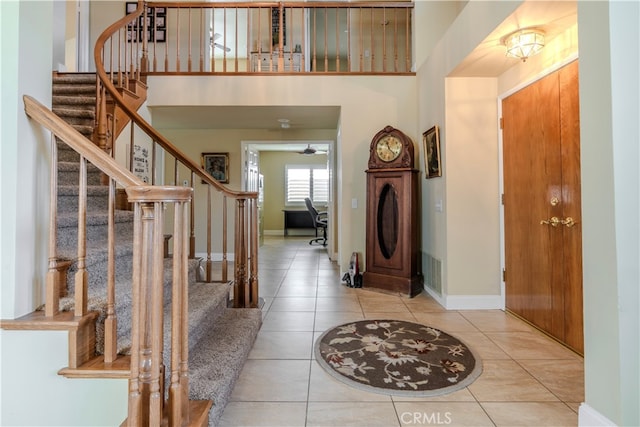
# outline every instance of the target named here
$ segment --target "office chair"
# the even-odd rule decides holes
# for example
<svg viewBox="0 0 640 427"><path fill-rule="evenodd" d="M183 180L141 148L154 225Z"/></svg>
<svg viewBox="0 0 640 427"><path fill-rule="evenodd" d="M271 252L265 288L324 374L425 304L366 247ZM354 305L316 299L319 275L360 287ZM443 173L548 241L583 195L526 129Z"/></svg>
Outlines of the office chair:
<svg viewBox="0 0 640 427"><path fill-rule="evenodd" d="M327 225L327 217L326 219L327 212L318 212L309 198L305 198L305 204L310 215L311 215L313 224L316 232L316 238L310 240L309 243L311 246L314 242L322 244L322 246L327 246L327 237L326 233ZM322 236L318 238L318 231L319 227L322 231Z"/></svg>

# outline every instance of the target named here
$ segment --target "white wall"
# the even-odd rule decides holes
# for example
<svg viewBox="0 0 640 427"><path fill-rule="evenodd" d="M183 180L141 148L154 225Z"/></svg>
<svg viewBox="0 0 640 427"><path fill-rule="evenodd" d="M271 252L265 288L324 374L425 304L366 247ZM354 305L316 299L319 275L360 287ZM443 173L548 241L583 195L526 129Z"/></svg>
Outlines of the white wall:
<svg viewBox="0 0 640 427"><path fill-rule="evenodd" d="M516 9L520 2L469 2L461 12L429 54L424 64L417 71L419 128L422 133L434 125L440 125L441 149L443 156L443 177L422 181L422 239L423 265L433 259L441 264L441 286L435 286L426 280L427 289L448 308L500 308L502 303L499 296L500 266L498 217L499 211L498 186L497 83L491 79L453 78L448 77L455 67L507 17ZM441 200L444 212L437 212L434 205ZM424 171L423 159L419 163Z"/></svg>
<svg viewBox="0 0 640 427"><path fill-rule="evenodd" d="M446 166L444 170L446 177L446 203L444 207L446 218L447 251L445 256L446 268L443 272L443 291L446 295L448 308L455 305L455 295L493 296L493 302L490 308L494 308L500 294L500 232L499 215L500 209L498 154L497 82L495 78L447 78L445 82L446 119L444 125L446 140L444 156ZM433 212L435 208L433 202L428 208Z"/></svg>
<svg viewBox="0 0 640 427"><path fill-rule="evenodd" d="M638 171L640 161L638 147L640 133L638 128L639 106L639 33L640 7L638 2L578 2L578 22L580 45L580 113L581 129L582 197L585 334L585 404L580 409L580 425L595 425L593 414L600 414L618 425L640 425L640 399L639 346L640 327L639 304L639 205L640 187Z"/></svg>
<svg viewBox="0 0 640 427"><path fill-rule="evenodd" d="M346 270L351 252L356 251L365 254L365 231L366 171L371 139L378 131L388 125L401 129L415 141L417 150L420 139L416 133L416 95L415 78L411 76L365 76L338 78L327 76L259 76L243 79L242 85L237 84L238 76L196 77L161 77L151 76L149 80L148 107L171 105L312 105L341 106L340 137L336 145L338 163L336 174L339 185L335 199L337 215L341 219L338 231L338 263ZM358 208L353 209L351 203L352 198L358 199Z"/></svg>

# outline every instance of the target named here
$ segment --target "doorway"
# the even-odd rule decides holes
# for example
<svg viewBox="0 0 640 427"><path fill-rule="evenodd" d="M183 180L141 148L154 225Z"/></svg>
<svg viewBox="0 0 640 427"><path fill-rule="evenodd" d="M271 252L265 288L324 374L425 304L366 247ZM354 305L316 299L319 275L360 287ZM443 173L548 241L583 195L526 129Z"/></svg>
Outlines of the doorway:
<svg viewBox="0 0 640 427"><path fill-rule="evenodd" d="M505 281L506 309L534 325L579 353L583 354L582 261L581 241L580 145L578 89L578 61L574 61L502 100L504 207Z"/></svg>
<svg viewBox="0 0 640 427"><path fill-rule="evenodd" d="M292 165L296 168L307 165L316 169L321 169L328 173L327 193L322 199L327 201L321 203L322 209L327 211L329 226L326 234L331 237L336 229L333 222L335 206L333 202L333 194L335 194L335 179L332 175L335 170L334 140L289 140L275 141L242 141L242 157L241 161L244 166L242 177L242 189L260 187L260 178L263 184L260 191L263 200L259 203L260 224L259 229L261 242L265 235L281 235L285 232L284 221L284 210L306 210L303 199L296 205L291 205L285 190L287 171ZM334 239L330 238L326 249L330 258L335 259L335 251L337 246ZM292 234L310 233L306 230L291 230ZM313 149L315 153L308 153L309 148ZM314 192L319 188L314 187Z"/></svg>

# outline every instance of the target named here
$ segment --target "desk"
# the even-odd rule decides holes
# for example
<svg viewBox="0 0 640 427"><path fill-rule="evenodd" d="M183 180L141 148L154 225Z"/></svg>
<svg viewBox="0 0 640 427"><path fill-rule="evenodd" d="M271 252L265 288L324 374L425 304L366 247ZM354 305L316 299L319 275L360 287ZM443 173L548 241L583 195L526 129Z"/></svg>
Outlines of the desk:
<svg viewBox="0 0 640 427"><path fill-rule="evenodd" d="M284 214L284 235L287 236L289 229L314 229L313 221L310 214L308 210L283 210Z"/></svg>

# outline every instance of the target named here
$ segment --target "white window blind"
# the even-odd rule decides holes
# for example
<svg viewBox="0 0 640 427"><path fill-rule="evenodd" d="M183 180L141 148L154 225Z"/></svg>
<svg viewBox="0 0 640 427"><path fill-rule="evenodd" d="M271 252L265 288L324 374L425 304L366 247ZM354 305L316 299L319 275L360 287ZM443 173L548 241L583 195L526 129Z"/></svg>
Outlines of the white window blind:
<svg viewBox="0 0 640 427"><path fill-rule="evenodd" d="M319 165L317 167L312 165L287 165L286 168L285 188L286 198L285 204L290 205L304 205L304 200L307 196L315 203L328 203L328 190L329 178L327 169Z"/></svg>

